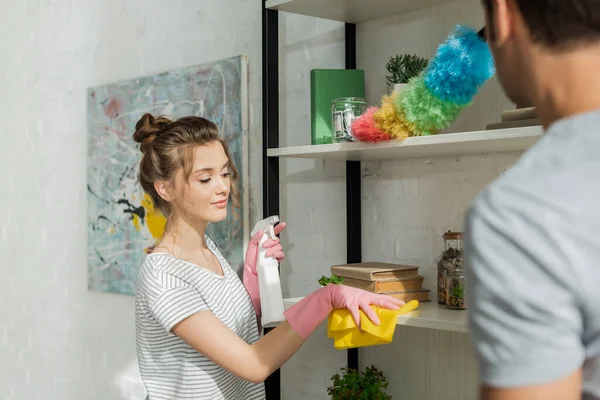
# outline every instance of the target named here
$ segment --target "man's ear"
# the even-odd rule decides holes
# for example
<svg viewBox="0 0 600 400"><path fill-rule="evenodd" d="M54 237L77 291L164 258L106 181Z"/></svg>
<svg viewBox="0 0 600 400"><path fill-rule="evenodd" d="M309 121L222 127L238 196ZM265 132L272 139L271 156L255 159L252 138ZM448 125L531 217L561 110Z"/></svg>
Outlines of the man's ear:
<svg viewBox="0 0 600 400"><path fill-rule="evenodd" d="M154 187L159 196L164 200L169 202L173 200L173 197L171 187L168 181L160 180L162 181L157 181L154 183Z"/></svg>
<svg viewBox="0 0 600 400"><path fill-rule="evenodd" d="M486 17L487 21L486 30L488 41L497 46L502 46L510 37L512 35L514 14L517 10L517 6L513 0L489 0L488 6L486 12Z"/></svg>

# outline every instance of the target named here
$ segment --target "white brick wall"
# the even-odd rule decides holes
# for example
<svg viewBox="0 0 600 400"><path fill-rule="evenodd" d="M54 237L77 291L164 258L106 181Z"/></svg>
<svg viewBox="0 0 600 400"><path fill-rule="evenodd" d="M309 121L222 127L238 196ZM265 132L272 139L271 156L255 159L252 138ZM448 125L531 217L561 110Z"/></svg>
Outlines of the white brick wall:
<svg viewBox="0 0 600 400"><path fill-rule="evenodd" d="M260 2L256 0L149 1L85 0L0 1L0 54L0 107L3 119L0 129L0 285L0 399L29 400L43 399L86 400L141 399L142 395L136 362L133 305L132 298L109 294L89 293L87 289L86 164L86 87L241 54L250 56L250 74L252 181L258 183L260 175L261 74L260 25ZM260 196L260 186L252 185L252 197ZM260 209L260 203L253 201L253 209Z"/></svg>
<svg viewBox="0 0 600 400"><path fill-rule="evenodd" d="M381 167L380 171L365 179L364 186L364 202L363 209L365 213L363 221L365 231L364 260L379 260L406 263L421 266L421 272L426 278L425 285L434 291L436 275L435 259L443 249L444 245L442 235L447 230L462 230L464 212L472 199L483 187L500 174L517 158L516 154L454 158L449 157L423 160L410 160L386 162ZM434 292L431 297L435 298Z"/></svg>
<svg viewBox="0 0 600 400"><path fill-rule="evenodd" d="M250 56L250 162L252 222L261 214L261 30L260 0L144 1L42 0L1 2L0 26L2 62L0 66L0 106L4 117L0 129L0 263L0 399L139 399L142 395L136 363L132 298L88 292L86 285L86 87L240 54ZM363 258L419 263L432 288L433 260L442 247L440 235L445 229L460 229L463 210L471 198L515 159L513 155L365 163L363 193ZM290 160L281 162L281 217L290 224L282 240L289 256L282 266L285 295L302 296L317 287L317 278L329 272L329 265L345 261L345 178L344 163ZM281 145L309 144L310 137L309 68L343 68L344 31L341 23L285 14L280 15ZM478 0L461 0L446 6L359 27L359 65L374 77L392 51L429 51L445 36L445 28L467 14L467 22L478 23ZM345 363L345 352L335 352L322 327L283 369L283 399L325 398L329 377ZM507 103L496 83L492 83L481 92L482 101L464 113L456 127L481 126L484 116L496 115ZM390 387L418 394L422 383L410 380ZM405 365L388 356L385 360L386 374L390 377ZM416 31L422 40L417 46L403 38ZM431 339L438 346L455 343L435 334ZM440 21L441 27L427 36L430 21ZM368 94L376 99L383 88L369 87ZM380 43L367 53L361 41ZM384 27L389 41L374 40L382 34L377 27ZM365 359L377 363L375 353L367 351ZM291 377L300 378L301 384L292 384Z"/></svg>

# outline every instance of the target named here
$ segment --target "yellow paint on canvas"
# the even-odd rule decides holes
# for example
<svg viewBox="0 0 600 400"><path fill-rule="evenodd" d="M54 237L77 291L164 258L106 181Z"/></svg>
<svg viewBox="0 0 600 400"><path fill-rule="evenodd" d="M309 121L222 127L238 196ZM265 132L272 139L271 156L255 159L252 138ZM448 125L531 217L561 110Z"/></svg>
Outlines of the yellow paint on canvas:
<svg viewBox="0 0 600 400"><path fill-rule="evenodd" d="M132 222L136 230L139 231L140 229L140 220L138 215L137 214L133 214L133 217Z"/></svg>
<svg viewBox="0 0 600 400"><path fill-rule="evenodd" d="M144 197L141 203L144 208L146 212L146 223L149 231L153 237L158 240L163 236L164 228L166 223L166 219L159 210L155 209L152 200L148 194L144 194Z"/></svg>

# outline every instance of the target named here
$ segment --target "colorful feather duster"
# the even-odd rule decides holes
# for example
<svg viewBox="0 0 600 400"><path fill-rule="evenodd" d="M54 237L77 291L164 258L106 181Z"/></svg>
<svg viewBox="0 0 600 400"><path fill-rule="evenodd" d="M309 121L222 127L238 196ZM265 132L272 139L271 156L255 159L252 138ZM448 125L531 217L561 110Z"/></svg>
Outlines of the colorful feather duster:
<svg viewBox="0 0 600 400"><path fill-rule="evenodd" d="M493 76L495 72L493 59L490 51L480 32L476 32L468 26L458 25L453 30L447 40L438 47L435 57L431 59L423 72L409 81L408 85L400 92L384 96L380 108L372 107L354 121L351 127L352 133L357 140L375 142L394 139L401 140L407 137L436 134L450 125L466 107L470 106L473 98L483 84Z"/></svg>
<svg viewBox="0 0 600 400"><path fill-rule="evenodd" d="M369 107L366 111L361 117L354 121L352 129L360 133L361 138L360 140L364 141L375 142L386 141L390 139L389 135L377 127L373 118L373 114L378 110L377 107Z"/></svg>

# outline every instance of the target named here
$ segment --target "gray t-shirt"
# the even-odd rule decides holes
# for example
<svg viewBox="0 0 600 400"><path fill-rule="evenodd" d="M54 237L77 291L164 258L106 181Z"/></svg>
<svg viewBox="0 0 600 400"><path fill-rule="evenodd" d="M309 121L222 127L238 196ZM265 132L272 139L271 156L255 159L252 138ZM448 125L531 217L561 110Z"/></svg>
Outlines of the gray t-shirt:
<svg viewBox="0 0 600 400"><path fill-rule="evenodd" d="M137 286L135 309L136 317L136 337L138 362L142 379L150 400L206 399L211 400L265 400L265 384L255 384L237 377L194 349L171 331L174 326L188 317L198 312L209 310L243 340L250 344L255 343L259 338L257 318L247 291L236 273L225 260L214 242L206 235L207 246L220 262L224 275L222 276L196 265L164 253L152 253L147 256L139 272Z"/></svg>
<svg viewBox="0 0 600 400"><path fill-rule="evenodd" d="M468 210L465 231L465 252L470 329L480 368L480 378L488 385L505 388L546 383L559 379L582 367L584 376L583 399L600 399L600 262L600 109L554 122L541 139L508 171L479 195Z"/></svg>

